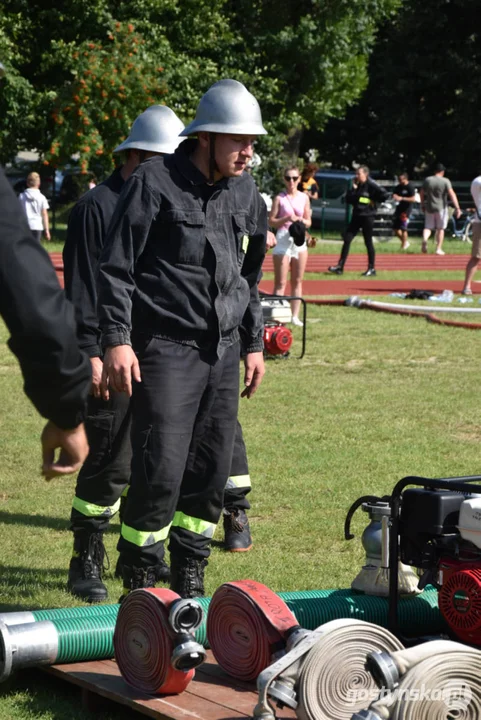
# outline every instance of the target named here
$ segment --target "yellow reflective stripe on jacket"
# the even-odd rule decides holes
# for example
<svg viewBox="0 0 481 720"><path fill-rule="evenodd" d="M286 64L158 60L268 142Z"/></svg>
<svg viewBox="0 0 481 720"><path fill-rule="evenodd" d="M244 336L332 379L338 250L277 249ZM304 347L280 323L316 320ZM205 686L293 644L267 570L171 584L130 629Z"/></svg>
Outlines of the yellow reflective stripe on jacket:
<svg viewBox="0 0 481 720"><path fill-rule="evenodd" d="M243 474L245 475L229 476L226 486L227 489L232 488L244 488L251 487L251 480L249 474Z"/></svg>
<svg viewBox="0 0 481 720"><path fill-rule="evenodd" d="M72 503L72 507L79 512L88 517L111 517L120 509L120 498L113 506L102 506L87 502L75 496Z"/></svg>
<svg viewBox="0 0 481 720"><path fill-rule="evenodd" d="M359 196L358 202L362 204L370 204L371 201L369 197L365 197L361 196L360 198Z"/></svg>
<svg viewBox="0 0 481 720"><path fill-rule="evenodd" d="M150 546L162 541L165 541L168 536L171 524L157 531L143 531L137 530L123 523L121 529L121 536L129 542L139 547L143 547Z"/></svg>
<svg viewBox="0 0 481 720"><path fill-rule="evenodd" d="M208 538L212 538L216 528L216 524L184 514L183 512L177 511L174 516L172 525L178 527L185 529Z"/></svg>
<svg viewBox="0 0 481 720"><path fill-rule="evenodd" d="M130 487L130 485L126 485L126 486L122 492L121 495L121 497L127 497Z"/></svg>

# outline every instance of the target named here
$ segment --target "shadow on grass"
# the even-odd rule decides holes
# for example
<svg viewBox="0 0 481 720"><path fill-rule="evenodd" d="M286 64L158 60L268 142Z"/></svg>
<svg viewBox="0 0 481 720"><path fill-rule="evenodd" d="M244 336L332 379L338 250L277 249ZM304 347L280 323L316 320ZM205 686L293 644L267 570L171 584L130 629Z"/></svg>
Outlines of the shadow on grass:
<svg viewBox="0 0 481 720"><path fill-rule="evenodd" d="M0 511L0 523L7 525L23 525L41 527L56 530L70 530L70 522L69 518L59 518L43 515L32 515L20 513L11 513ZM110 523L106 532L116 534L120 534L120 524L117 519Z"/></svg>

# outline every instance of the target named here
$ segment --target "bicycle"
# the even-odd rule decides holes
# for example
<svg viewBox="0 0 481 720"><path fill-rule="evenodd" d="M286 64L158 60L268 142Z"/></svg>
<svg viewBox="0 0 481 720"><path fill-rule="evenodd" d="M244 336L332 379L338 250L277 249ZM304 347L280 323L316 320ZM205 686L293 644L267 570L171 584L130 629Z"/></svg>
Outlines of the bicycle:
<svg viewBox="0 0 481 720"><path fill-rule="evenodd" d="M476 215L471 208L465 211L457 221L454 215L451 216L450 220L452 227L452 237L460 239L464 242L471 243L472 229L472 224L476 217ZM459 227L457 223L461 223Z"/></svg>

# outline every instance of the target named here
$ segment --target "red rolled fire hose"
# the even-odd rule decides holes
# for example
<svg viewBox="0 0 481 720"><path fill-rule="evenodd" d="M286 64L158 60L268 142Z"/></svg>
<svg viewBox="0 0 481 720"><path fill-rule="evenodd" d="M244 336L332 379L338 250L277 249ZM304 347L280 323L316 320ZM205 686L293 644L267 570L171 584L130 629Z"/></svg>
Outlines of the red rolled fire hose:
<svg viewBox="0 0 481 720"><path fill-rule="evenodd" d="M195 670L185 672L171 667L171 660L174 644L174 634L168 619L171 606L180 596L168 589L160 588L151 588L132 591L124 599L120 608L114 634L114 644L115 658L124 680L134 688L152 694L177 694L184 691L194 676Z"/></svg>
<svg viewBox="0 0 481 720"><path fill-rule="evenodd" d="M229 675L242 680L254 680L272 661L272 654L284 648L287 635L293 628L298 627L298 622L285 603L273 592L263 584L250 580L225 583L219 587L214 594L210 603L207 619L207 634L212 651L218 663Z"/></svg>

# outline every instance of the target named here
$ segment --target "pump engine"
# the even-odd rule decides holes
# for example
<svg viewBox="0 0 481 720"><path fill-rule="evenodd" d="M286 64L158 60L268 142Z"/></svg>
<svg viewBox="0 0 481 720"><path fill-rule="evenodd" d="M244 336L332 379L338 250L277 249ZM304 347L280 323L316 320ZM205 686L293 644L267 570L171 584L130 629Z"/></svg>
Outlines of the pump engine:
<svg viewBox="0 0 481 720"><path fill-rule="evenodd" d="M429 583L437 587L439 593L438 604L441 612L453 634L463 642L481 646L481 496L465 494L455 491L419 487L407 489L402 493L401 510L399 518L399 556L401 561L422 571L420 588Z"/></svg>

